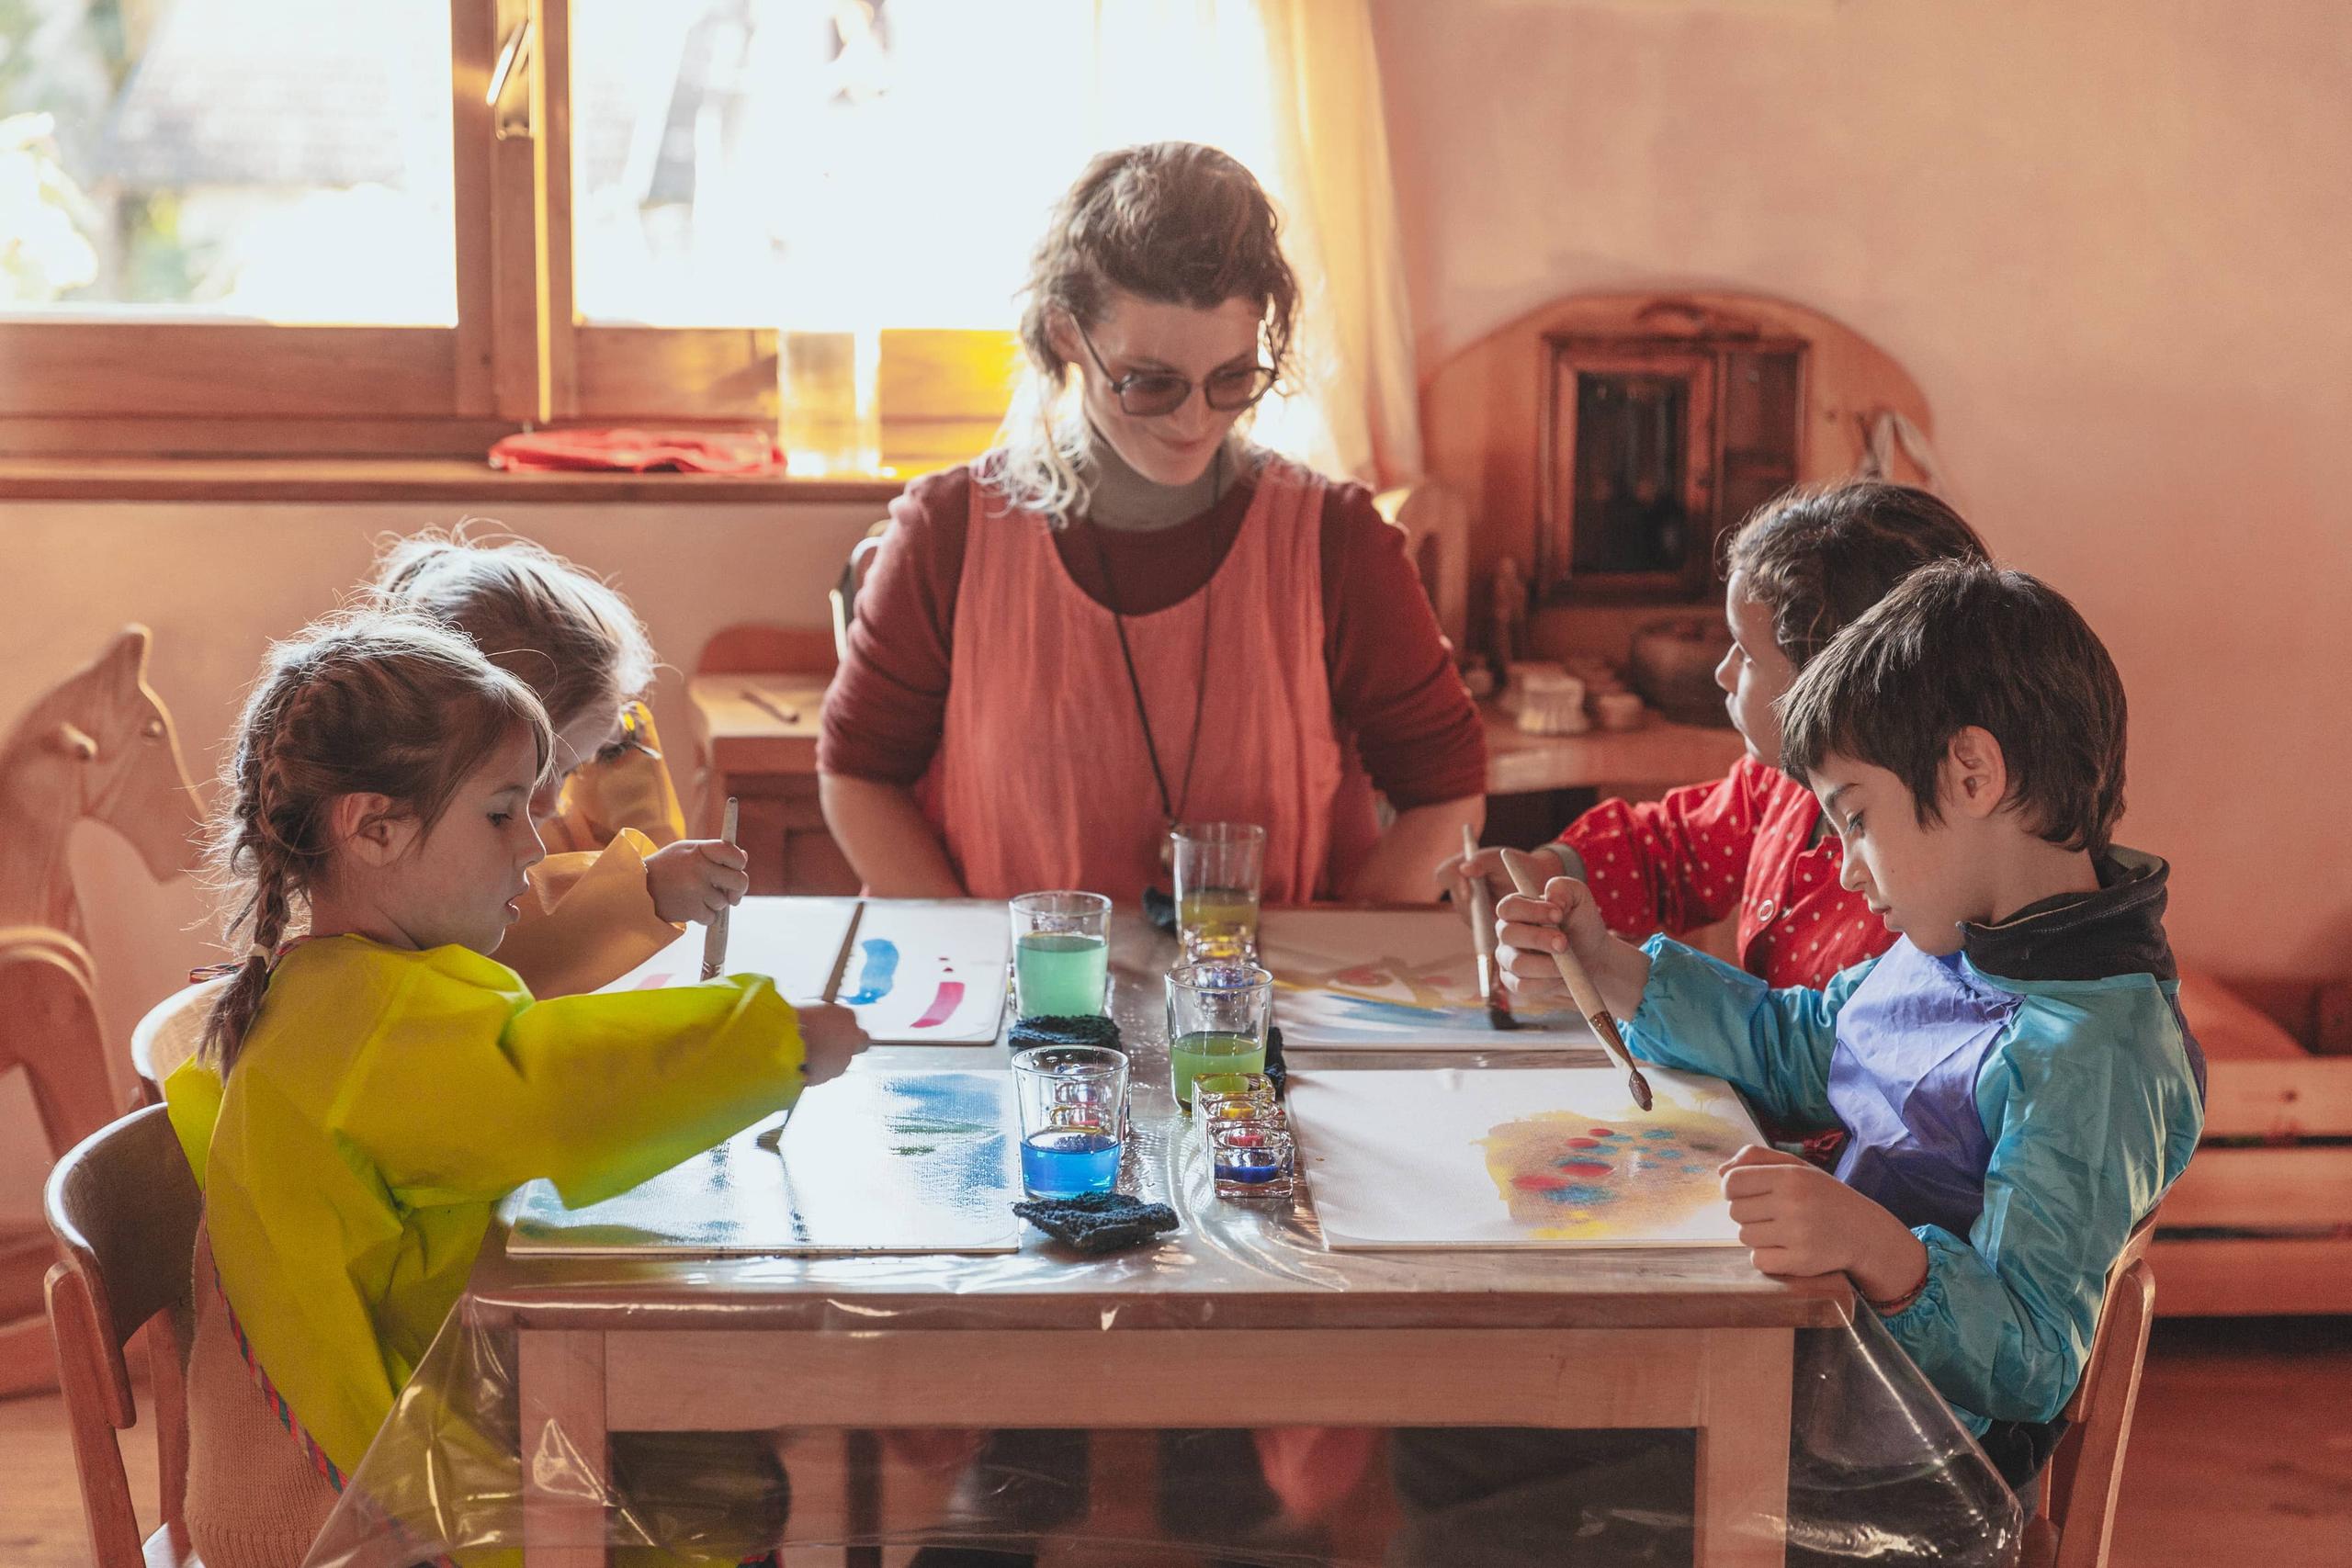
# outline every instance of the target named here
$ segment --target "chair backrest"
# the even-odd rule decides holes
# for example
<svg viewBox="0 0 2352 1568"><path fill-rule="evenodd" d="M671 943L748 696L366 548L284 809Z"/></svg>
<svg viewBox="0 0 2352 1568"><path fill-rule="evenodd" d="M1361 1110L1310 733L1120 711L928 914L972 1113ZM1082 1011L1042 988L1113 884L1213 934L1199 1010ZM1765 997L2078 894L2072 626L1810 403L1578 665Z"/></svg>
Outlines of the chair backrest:
<svg viewBox="0 0 2352 1568"><path fill-rule="evenodd" d="M57 1162L44 1190L46 1217L63 1259L49 1271L47 1303L89 1530L98 1568L136 1568L146 1560L116 1433L131 1428L137 1417L126 1347L143 1332L157 1434L163 1526L178 1557L186 1557L187 1415L183 1369L190 1335L190 1273L201 1199L164 1107L141 1109L91 1134Z"/></svg>
<svg viewBox="0 0 2352 1568"><path fill-rule="evenodd" d="M694 672L697 676L784 672L827 673L835 666L833 641L828 630L742 622L721 628L702 647Z"/></svg>
<svg viewBox="0 0 2352 1568"><path fill-rule="evenodd" d="M1411 487L1382 492L1374 499L1380 514L1407 536L1408 551L1444 634L1458 655L1465 649L1468 626L1469 516L1464 502L1436 483L1423 482Z"/></svg>
<svg viewBox="0 0 2352 1568"><path fill-rule="evenodd" d="M226 976L194 982L154 1005L132 1029L130 1055L137 1082L131 1108L163 1103L161 1083L198 1051L208 1014L220 991L230 983Z"/></svg>
<svg viewBox="0 0 2352 1568"><path fill-rule="evenodd" d="M835 586L829 592L837 660L848 658L848 634L855 617L855 603L890 521L887 518L873 524L852 548Z"/></svg>
<svg viewBox="0 0 2352 1568"><path fill-rule="evenodd" d="M2127 1444L2154 1314L2154 1280L2145 1255L2155 1223L2153 1213L2134 1228L2109 1274L2107 1292L2083 1375L2063 1412L2070 1425L2051 1460L2037 1521L2055 1535L2054 1550L2049 1560L2057 1568L2097 1568L2106 1562Z"/></svg>

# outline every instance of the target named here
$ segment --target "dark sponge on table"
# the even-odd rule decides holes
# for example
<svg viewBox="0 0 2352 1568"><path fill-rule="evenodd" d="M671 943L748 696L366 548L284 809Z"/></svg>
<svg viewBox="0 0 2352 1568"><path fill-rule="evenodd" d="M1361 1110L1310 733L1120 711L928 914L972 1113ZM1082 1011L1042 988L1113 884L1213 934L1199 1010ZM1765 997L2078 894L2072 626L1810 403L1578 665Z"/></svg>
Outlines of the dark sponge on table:
<svg viewBox="0 0 2352 1568"><path fill-rule="evenodd" d="M1146 1201L1117 1192L1091 1192L1068 1198L1035 1200L1013 1203L1014 1213L1083 1253L1106 1253L1149 1242L1164 1232L1176 1229L1179 1222L1172 1209L1165 1204Z"/></svg>
<svg viewBox="0 0 2352 1568"><path fill-rule="evenodd" d="M1121 1031L1111 1019L1098 1015L1068 1016L1035 1015L1018 1019L1008 1032L1008 1044L1014 1050L1053 1045L1086 1045L1121 1049Z"/></svg>

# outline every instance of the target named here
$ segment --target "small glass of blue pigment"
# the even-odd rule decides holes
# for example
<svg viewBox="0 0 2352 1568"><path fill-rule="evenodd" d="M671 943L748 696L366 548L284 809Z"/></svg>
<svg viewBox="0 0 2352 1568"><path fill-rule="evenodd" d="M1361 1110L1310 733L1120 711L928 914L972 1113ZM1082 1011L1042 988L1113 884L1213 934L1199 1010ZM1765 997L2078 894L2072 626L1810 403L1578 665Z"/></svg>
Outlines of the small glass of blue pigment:
<svg viewBox="0 0 2352 1568"><path fill-rule="evenodd" d="M1063 1198L1115 1189L1126 1131L1128 1062L1123 1052L1102 1046L1055 1045L1023 1049L1012 1058L1022 1123L1021 1162L1024 1190L1034 1198Z"/></svg>
<svg viewBox="0 0 2352 1568"><path fill-rule="evenodd" d="M1208 1127L1208 1141L1216 1195L1221 1199L1254 1200L1291 1198L1295 1185L1295 1153L1291 1133L1268 1122L1240 1122Z"/></svg>

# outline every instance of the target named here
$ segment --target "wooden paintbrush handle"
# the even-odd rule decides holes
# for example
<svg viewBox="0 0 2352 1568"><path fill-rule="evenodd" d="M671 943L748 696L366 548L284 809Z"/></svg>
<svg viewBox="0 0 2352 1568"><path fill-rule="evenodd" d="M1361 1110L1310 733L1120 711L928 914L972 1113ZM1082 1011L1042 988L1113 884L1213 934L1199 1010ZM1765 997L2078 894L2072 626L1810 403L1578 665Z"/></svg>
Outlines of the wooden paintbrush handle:
<svg viewBox="0 0 2352 1568"><path fill-rule="evenodd" d="M1606 1048L1622 1065L1632 1070L1631 1059L1614 1020L1587 970L1570 951L1565 948L1550 954L1563 981L1566 985L1579 1011L1587 1018ZM1515 852L1505 852L1504 863L1520 895L1541 900L1545 887L1524 856Z"/></svg>

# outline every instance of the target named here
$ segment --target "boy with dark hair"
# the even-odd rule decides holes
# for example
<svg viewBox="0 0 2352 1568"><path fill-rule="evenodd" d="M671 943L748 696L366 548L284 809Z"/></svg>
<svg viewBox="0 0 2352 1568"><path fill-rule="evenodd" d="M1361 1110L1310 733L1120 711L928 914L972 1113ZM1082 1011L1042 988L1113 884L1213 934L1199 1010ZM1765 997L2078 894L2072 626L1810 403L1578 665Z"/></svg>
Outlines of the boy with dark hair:
<svg viewBox="0 0 2352 1568"><path fill-rule="evenodd" d="M1776 1276L1844 1271L2012 1483L2021 1488L2046 1460L2086 1358L2110 1263L2188 1163L2202 1124L2203 1060L2175 1010L2175 969L2163 928L2165 863L2109 842L2122 798L2126 701L2109 655L2067 600L2030 576L1949 560L1920 568L1809 662L1781 703L1782 766L1814 791L1845 850L1844 879L1901 939L1884 956L1843 972L1823 989L1781 989L1659 936L1638 950L1611 937L1583 884L1555 878L1543 898L1508 897L1497 910L1509 964L1522 986L1557 979L1549 953L1572 947L1593 975L1637 1055L1729 1079L1786 1124L1845 1127L1850 1137L1834 1175L1769 1148L1746 1148L1722 1168L1725 1196L1757 1267Z"/></svg>

